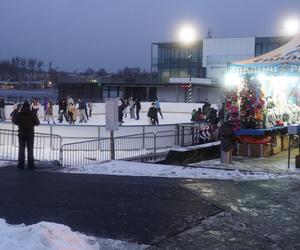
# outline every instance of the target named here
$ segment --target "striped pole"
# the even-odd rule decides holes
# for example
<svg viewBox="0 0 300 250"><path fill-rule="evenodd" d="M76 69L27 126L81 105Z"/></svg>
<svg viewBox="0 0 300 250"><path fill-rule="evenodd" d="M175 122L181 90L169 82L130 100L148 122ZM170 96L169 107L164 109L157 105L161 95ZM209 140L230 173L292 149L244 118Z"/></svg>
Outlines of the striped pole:
<svg viewBox="0 0 300 250"><path fill-rule="evenodd" d="M192 56L191 52L189 52L188 61L189 70L188 68L189 74L189 78L188 93L188 103L192 103L192 80L191 65Z"/></svg>
<svg viewBox="0 0 300 250"><path fill-rule="evenodd" d="M189 84L188 87L188 103L191 103L192 101L192 84Z"/></svg>
<svg viewBox="0 0 300 250"><path fill-rule="evenodd" d="M192 103L192 78L190 74L188 89L188 103Z"/></svg>

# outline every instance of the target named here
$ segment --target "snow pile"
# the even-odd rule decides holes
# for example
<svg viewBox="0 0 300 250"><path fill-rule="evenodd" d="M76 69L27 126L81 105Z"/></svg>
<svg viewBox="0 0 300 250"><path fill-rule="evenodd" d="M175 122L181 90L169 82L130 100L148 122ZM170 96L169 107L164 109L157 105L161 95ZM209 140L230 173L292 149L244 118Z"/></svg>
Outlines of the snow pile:
<svg viewBox="0 0 300 250"><path fill-rule="evenodd" d="M76 232L72 232L70 228L66 226L53 223L41 222L37 224L26 226L24 224L20 225L9 225L2 219L0 219L0 249L8 249L12 250L16 249L31 250L41 250L45 249L50 250L65 249L80 250L87 249L91 250L95 249L99 249L98 243L92 238Z"/></svg>
<svg viewBox="0 0 300 250"><path fill-rule="evenodd" d="M148 247L144 245L139 245L122 241L109 239L102 239L93 237L89 237L83 234L76 232L72 232L70 228L64 225L54 223L42 222L33 225L27 226L23 224L19 225L9 225L2 219L0 219L0 250L42 250L92 250L107 249L105 250L127 249L140 250Z"/></svg>
<svg viewBox="0 0 300 250"><path fill-rule="evenodd" d="M203 168L196 168L176 166L169 165L155 164L150 164L133 162L121 161L112 161L107 163L99 164L94 164L86 166L77 167L66 169L60 170L66 173L78 173L95 174L110 175L133 176L161 177L174 178L184 178L203 179L242 180L259 180L272 179L278 177L284 177L284 175L260 172L256 172L233 170L226 170Z"/></svg>

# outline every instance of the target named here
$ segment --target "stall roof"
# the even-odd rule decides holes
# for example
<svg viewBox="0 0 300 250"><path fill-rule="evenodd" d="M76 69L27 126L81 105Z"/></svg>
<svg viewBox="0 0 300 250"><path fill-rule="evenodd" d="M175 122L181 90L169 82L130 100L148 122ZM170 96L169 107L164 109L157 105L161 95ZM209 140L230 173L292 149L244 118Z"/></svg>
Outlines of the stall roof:
<svg viewBox="0 0 300 250"><path fill-rule="evenodd" d="M272 67L272 68L288 66L300 66L300 33L290 41L281 47L270 52L257 57L252 58L242 61L235 62L229 65L232 67L245 68L255 68Z"/></svg>

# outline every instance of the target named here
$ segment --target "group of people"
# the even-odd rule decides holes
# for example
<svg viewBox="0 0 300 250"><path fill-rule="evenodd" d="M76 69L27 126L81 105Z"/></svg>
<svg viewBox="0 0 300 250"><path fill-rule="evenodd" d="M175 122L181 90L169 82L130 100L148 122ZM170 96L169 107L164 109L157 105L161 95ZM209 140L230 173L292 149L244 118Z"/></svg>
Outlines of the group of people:
<svg viewBox="0 0 300 250"><path fill-rule="evenodd" d="M129 112L130 118L131 119L140 120L140 116L141 104L139 98L135 98L131 97L126 99L118 98L118 119L120 124L124 123L124 118L127 118Z"/></svg>
<svg viewBox="0 0 300 250"><path fill-rule="evenodd" d="M118 98L118 118L120 125L124 122L124 118L130 117L130 119L140 120L140 116L141 104L139 99L131 97L126 99ZM151 105L151 106L148 111L147 116L149 121L149 125L159 125L158 114L158 112L163 120L163 116L161 110L160 102L159 101L157 97L155 101Z"/></svg>
<svg viewBox="0 0 300 250"><path fill-rule="evenodd" d="M201 110L200 106L197 111L195 108L192 112L191 117L192 115L191 120L193 122L207 122L211 124L212 125L217 125L219 122L219 115L216 109L212 108L210 103L206 100L205 101L203 106Z"/></svg>
<svg viewBox="0 0 300 250"><path fill-rule="evenodd" d="M74 99L69 96L66 98L62 98L57 101L58 109L58 123L62 123L65 118L67 123L72 124L76 123L77 117L79 117L79 123L86 123L92 115L93 107L95 106L92 102L88 102L88 104L84 98L79 98L75 104ZM55 124L54 114L53 109L55 103L45 97L41 105L37 99L33 99L29 105L30 109L34 114L38 116L38 112L40 108L43 110L43 114L44 122ZM19 104L17 102L12 109L14 110L17 108ZM1 107L1 101L0 104L0 114L2 114ZM3 112L5 114L4 109Z"/></svg>
<svg viewBox="0 0 300 250"><path fill-rule="evenodd" d="M66 98L59 99L58 104L58 117L59 123L62 123L64 118L69 124L74 124L77 119L78 116L79 118L79 123L83 123L81 122L87 123L87 122L92 116L93 107L95 106L92 102L88 102L83 98L79 98L75 104L74 99L69 96Z"/></svg>

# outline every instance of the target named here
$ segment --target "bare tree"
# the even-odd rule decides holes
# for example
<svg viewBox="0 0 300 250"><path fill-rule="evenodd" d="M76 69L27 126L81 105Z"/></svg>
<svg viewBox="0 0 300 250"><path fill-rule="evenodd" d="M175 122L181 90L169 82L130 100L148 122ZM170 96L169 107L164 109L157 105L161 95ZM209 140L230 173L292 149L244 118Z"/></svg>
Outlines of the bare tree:
<svg viewBox="0 0 300 250"><path fill-rule="evenodd" d="M36 69L37 60L33 58L29 58L28 61L28 66L31 78L32 81L34 77L35 67Z"/></svg>

